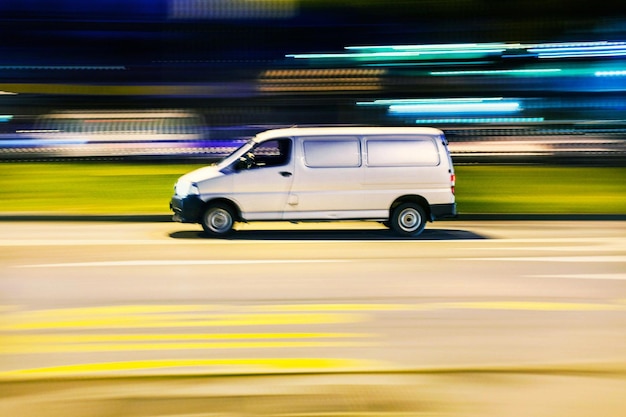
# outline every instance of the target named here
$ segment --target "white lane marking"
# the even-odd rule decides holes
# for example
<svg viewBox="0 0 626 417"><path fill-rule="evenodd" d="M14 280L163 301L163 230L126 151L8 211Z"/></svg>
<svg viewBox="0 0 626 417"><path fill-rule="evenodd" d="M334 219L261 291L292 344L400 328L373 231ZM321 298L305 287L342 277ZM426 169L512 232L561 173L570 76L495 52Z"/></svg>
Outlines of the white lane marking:
<svg viewBox="0 0 626 417"><path fill-rule="evenodd" d="M343 259L332 259L308 260L304 259L300 260L282 260L278 259L276 260L140 260L118 261L87 262L71 263L42 264L24 265L15 266L22 268L50 268L73 267L109 267L148 266L191 266L214 265L239 265L262 264L292 264L315 263L345 263L354 261Z"/></svg>
<svg viewBox="0 0 626 417"><path fill-rule="evenodd" d="M526 275L526 277L533 278L548 278L565 279L569 279L608 280L626 280L626 274L553 274L551 275L548 274L544 275Z"/></svg>
<svg viewBox="0 0 626 417"><path fill-rule="evenodd" d="M452 260L461 261L490 261L513 262L556 262L579 263L595 263L593 262L604 263L610 262L619 263L626 262L626 256L569 256L567 257L491 257L485 258L481 257L463 258L452 258Z"/></svg>

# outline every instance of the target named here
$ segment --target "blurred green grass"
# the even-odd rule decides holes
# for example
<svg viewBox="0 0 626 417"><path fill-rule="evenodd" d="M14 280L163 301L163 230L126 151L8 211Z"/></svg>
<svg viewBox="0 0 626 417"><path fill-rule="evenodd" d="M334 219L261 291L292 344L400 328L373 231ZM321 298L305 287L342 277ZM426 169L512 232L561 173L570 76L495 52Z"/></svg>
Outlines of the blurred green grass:
<svg viewBox="0 0 626 417"><path fill-rule="evenodd" d="M73 214L169 214L169 201L173 192L173 185L179 176L203 165L198 163L189 164L143 163L0 163L0 190L2 197L1 213ZM456 167L457 180L456 193L459 213L522 213L543 214L547 213L582 214L626 214L626 167L589 167L520 165L516 166L467 165Z"/></svg>
<svg viewBox="0 0 626 417"><path fill-rule="evenodd" d="M456 194L459 211L463 213L518 213L551 214L557 213L572 214L626 214L626 167L534 166L526 165L498 166L474 165L474 166L456 166L457 180Z"/></svg>

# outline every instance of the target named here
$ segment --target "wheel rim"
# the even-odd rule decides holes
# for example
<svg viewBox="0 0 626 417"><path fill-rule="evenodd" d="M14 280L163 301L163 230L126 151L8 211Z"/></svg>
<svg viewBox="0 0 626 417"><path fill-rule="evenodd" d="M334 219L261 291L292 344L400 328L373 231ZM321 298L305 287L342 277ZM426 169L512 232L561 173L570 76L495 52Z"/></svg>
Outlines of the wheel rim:
<svg viewBox="0 0 626 417"><path fill-rule="evenodd" d="M220 209L211 210L207 215L207 225L210 230L216 233L223 233L227 232L231 229L233 222L232 217L228 211L220 208Z"/></svg>
<svg viewBox="0 0 626 417"><path fill-rule="evenodd" d="M419 211L413 208L405 208L400 214L398 218L398 222L401 229L407 232L411 232L417 230L420 226L422 222L421 213L420 215Z"/></svg>

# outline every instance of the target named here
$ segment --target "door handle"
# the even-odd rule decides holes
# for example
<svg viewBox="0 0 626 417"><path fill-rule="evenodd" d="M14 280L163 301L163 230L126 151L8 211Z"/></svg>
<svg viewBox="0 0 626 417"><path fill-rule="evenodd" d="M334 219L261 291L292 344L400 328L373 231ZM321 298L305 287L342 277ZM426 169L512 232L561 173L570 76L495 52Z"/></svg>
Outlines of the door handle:
<svg viewBox="0 0 626 417"><path fill-rule="evenodd" d="M291 172L283 171L281 171L280 174L281 176L285 177L289 177L293 174Z"/></svg>

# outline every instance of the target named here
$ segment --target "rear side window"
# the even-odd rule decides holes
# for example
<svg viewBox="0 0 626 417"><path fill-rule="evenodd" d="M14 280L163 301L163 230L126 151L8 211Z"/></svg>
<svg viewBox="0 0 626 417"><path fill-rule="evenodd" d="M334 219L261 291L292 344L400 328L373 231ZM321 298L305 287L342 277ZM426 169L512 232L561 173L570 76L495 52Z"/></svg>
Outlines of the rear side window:
<svg viewBox="0 0 626 417"><path fill-rule="evenodd" d="M303 141L305 162L308 167L315 168L338 168L359 167L361 163L360 143L358 138L353 138L321 139L310 138Z"/></svg>
<svg viewBox="0 0 626 417"><path fill-rule="evenodd" d="M369 139L366 141L367 153L367 164L372 167L422 166L436 166L440 163L438 151L436 145L432 139L427 137L419 138L402 139L397 137Z"/></svg>

